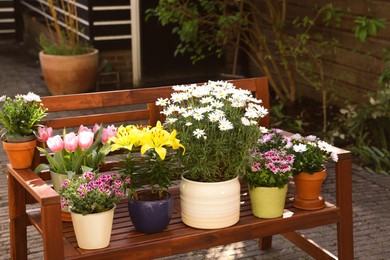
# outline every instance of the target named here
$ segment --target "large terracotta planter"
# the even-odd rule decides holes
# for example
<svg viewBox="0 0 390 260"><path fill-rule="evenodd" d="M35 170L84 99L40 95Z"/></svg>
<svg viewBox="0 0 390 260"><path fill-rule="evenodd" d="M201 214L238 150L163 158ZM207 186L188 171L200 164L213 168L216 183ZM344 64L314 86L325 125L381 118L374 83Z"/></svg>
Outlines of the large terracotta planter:
<svg viewBox="0 0 390 260"><path fill-rule="evenodd" d="M146 233L155 233L163 231L168 225L172 216L174 203L173 196L171 193L166 192L166 198L159 200L146 200L142 199L142 194L139 195L140 199L137 200L132 197L128 203L129 214L133 224L136 229L141 232Z"/></svg>
<svg viewBox="0 0 390 260"><path fill-rule="evenodd" d="M239 221L240 211L240 185L238 177L228 181L209 183L192 181L182 177L180 185L180 193L181 213L182 221L187 225L191 227L203 229L213 229L222 228L234 225Z"/></svg>
<svg viewBox="0 0 390 260"><path fill-rule="evenodd" d="M10 162L13 168L16 169L23 169L31 167L34 155L36 145L36 141L35 139L27 142L13 143L4 141L3 143L3 147L7 154Z"/></svg>
<svg viewBox="0 0 390 260"><path fill-rule="evenodd" d="M326 168L323 171L310 174L303 172L293 177L295 184L296 191L296 195L294 198L293 206L300 209L307 210L316 210L321 209L325 207L325 201L323 197L320 193L322 186L323 182L326 177Z"/></svg>
<svg viewBox="0 0 390 260"><path fill-rule="evenodd" d="M283 188L273 187L259 187L251 188L249 191L252 208L253 215L259 218L275 218L279 217L283 215L288 185L286 184Z"/></svg>
<svg viewBox="0 0 390 260"><path fill-rule="evenodd" d="M90 53L79 55L66 56L45 54L41 51L39 54L40 63L45 82L49 90L52 95L59 95L79 93L88 92L93 90L95 86L98 71L99 59L99 53L96 49Z"/></svg>
<svg viewBox="0 0 390 260"><path fill-rule="evenodd" d="M71 213L72 221L77 241L79 247L83 249L95 249L104 248L108 246L110 242L114 214L115 206L113 209L100 213L90 214L84 215L72 212Z"/></svg>

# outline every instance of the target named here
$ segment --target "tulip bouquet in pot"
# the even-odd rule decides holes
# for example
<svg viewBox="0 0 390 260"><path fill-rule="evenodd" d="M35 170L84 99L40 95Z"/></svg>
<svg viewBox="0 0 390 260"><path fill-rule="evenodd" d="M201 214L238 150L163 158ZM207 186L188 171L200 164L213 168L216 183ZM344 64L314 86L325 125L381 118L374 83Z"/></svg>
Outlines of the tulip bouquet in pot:
<svg viewBox="0 0 390 260"><path fill-rule="evenodd" d="M68 179L62 184L59 192L61 196L61 207L70 209L73 225L75 232L77 241L80 248L91 249L103 248L109 245L115 207L119 200L125 196L126 185L131 181L127 178L123 179L119 174L99 174L91 172L87 172L76 178Z"/></svg>
<svg viewBox="0 0 390 260"><path fill-rule="evenodd" d="M52 175L53 184L56 191L58 191L61 184L64 180L70 178L74 175L79 175L85 172L91 171L96 172L103 160L110 150L106 149L108 138L116 134L116 127L110 126L103 128L96 124L93 129L81 125L79 128L77 133L73 132L67 133L65 128L62 136L58 135L53 135L53 130L49 127L43 127L38 129L39 136L39 140L48 146L49 151L45 148L38 147L39 151L45 154L49 164L40 164L35 170L35 172L40 172L43 170L50 170ZM57 180L57 176L60 175L58 182Z"/></svg>
<svg viewBox="0 0 390 260"><path fill-rule="evenodd" d="M128 151L127 155L123 161L121 173L125 176L130 177L131 181L128 186L130 190L129 195L129 214L135 228L139 231L146 233L154 233L162 231L169 224L173 211L173 196L168 190L174 177L179 175L179 166L175 160L177 153L184 153L184 147L176 137L176 131L169 132L164 129L159 121L155 127L140 127L132 125L126 126L120 126L116 136L109 139L111 143L111 151L122 149Z"/></svg>
<svg viewBox="0 0 390 260"><path fill-rule="evenodd" d="M262 128L263 135L252 148L252 159L251 168L244 172L243 177L244 181L249 184L249 191L252 207L252 211L254 215L260 218L272 218L279 217L283 214L288 184L293 171L294 156L288 148L289 144L288 139L283 136L278 129L273 129L269 130Z"/></svg>
<svg viewBox="0 0 390 260"><path fill-rule="evenodd" d="M296 188L297 195L295 196L293 205L298 208L308 210L315 210L325 207L324 198L320 194L321 187L323 182L326 177L326 163L330 157L335 163L339 160L336 152L332 151L332 146L326 142L321 140L317 137L312 135L304 137L299 134L291 135L291 148L292 152L295 156L293 176Z"/></svg>
<svg viewBox="0 0 390 260"><path fill-rule="evenodd" d="M0 111L0 140L3 140L3 146L5 151L6 151L13 168L18 169L27 168L31 166L36 145L35 135L36 128L39 124L40 120L46 116L46 110L43 105L39 96L31 92L26 95L16 95L13 99L9 97L3 96L0 97L0 102L2 105Z"/></svg>

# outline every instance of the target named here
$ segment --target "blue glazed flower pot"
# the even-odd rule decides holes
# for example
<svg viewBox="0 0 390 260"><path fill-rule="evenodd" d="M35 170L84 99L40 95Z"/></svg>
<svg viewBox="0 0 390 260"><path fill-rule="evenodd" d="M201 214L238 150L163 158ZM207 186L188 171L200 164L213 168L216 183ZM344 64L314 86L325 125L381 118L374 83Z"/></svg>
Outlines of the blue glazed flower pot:
<svg viewBox="0 0 390 260"><path fill-rule="evenodd" d="M155 233L160 232L165 229L168 225L170 221L173 211L173 206L174 202L172 193L166 192L167 195L165 199L159 200L137 200L132 197L128 203L129 214L135 228L139 231L145 233Z"/></svg>

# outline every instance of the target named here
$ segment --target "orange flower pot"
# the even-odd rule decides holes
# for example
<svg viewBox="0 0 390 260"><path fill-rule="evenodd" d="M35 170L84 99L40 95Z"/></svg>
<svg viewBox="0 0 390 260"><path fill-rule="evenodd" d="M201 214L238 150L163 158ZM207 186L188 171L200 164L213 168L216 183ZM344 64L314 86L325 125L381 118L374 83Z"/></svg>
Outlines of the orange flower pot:
<svg viewBox="0 0 390 260"><path fill-rule="evenodd" d="M14 169L23 169L31 167L36 145L36 141L34 138L34 140L26 142L18 143L3 142L3 147L4 149L7 153L9 160L11 164Z"/></svg>
<svg viewBox="0 0 390 260"><path fill-rule="evenodd" d="M320 193L322 186L323 182L326 177L326 168L323 171L310 174L303 172L293 177L295 184L296 191L296 195L293 203L294 207L305 210L316 210L321 209L325 207L325 202L323 197Z"/></svg>

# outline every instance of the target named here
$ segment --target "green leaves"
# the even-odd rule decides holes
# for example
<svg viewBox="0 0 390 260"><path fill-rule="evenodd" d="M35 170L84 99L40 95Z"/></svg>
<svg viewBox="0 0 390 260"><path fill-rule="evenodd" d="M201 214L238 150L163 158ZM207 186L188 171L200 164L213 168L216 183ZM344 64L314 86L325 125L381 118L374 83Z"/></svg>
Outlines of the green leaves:
<svg viewBox="0 0 390 260"><path fill-rule="evenodd" d="M355 25L355 26L353 30L355 36L360 42L365 43L365 40L366 42L368 36L376 37L378 29L382 29L385 28L385 24L386 20L383 18L371 18L364 16L360 16L354 21Z"/></svg>

